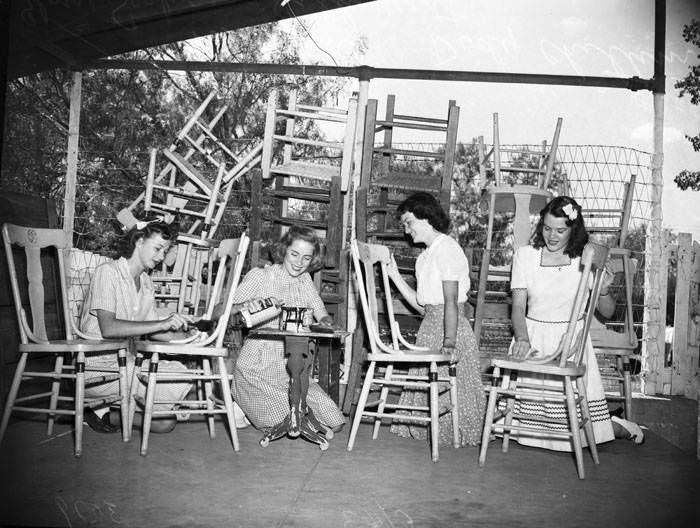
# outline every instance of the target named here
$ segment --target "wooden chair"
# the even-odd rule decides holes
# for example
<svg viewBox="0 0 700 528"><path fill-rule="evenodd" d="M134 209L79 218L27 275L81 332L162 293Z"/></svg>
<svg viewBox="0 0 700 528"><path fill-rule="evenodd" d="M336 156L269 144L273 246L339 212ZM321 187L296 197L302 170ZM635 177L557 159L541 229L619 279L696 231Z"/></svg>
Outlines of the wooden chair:
<svg viewBox="0 0 700 528"><path fill-rule="evenodd" d="M127 423L127 396L126 350L129 346L129 340L118 341L96 340L89 338L76 329L70 310L63 252L71 248L71 234L61 230L24 227L7 223L3 224L3 237L21 342L19 346L20 357L6 402L0 427L0 441L4 435L12 411L48 414L47 434L52 435L56 415L74 416L75 440L74 453L77 458L82 455L82 436L84 407L98 407L117 402L121 404L122 422ZM54 339L53 335L60 332L47 327L45 311L45 278L42 266L42 252L45 258L57 258L59 274L55 279L60 295L62 321L50 321L55 326L64 325L64 339ZM85 398L86 373L96 372L100 374L88 380L88 384L108 383L119 379L119 392L109 396L97 398ZM85 366L85 356L91 353L113 353L118 356L118 369L95 369ZM25 380L43 380L51 385L50 391L18 397L20 386ZM54 356L54 369L49 371L27 370L29 357L36 358L47 355ZM74 395L68 396L60 395L60 385L65 379L74 382ZM14 247L24 248L26 261L13 252ZM36 401L48 399L48 405L42 407L36 406ZM128 440L128 431L123 427L124 440Z"/></svg>
<svg viewBox="0 0 700 528"><path fill-rule="evenodd" d="M233 297L239 282L249 242L248 236L244 233L239 239L228 239L221 242L217 250L218 270L212 293L207 303L205 318L211 319L215 305L224 302L224 311L211 334L202 338L188 339L181 342L162 343L151 341L136 341L135 346L137 353L150 356L148 375L141 373L139 367L135 370L135 378L147 383L145 399L137 397L133 398L144 406L144 415L141 448L141 455L147 454L151 422L154 416L173 415L172 406L179 406L189 413L207 416L210 437L215 438L214 421L214 414L225 414L234 450L238 452L239 446L233 408L233 402L230 390L231 380L224 361L228 354L228 348L223 344L231 313ZM193 382L198 385L198 400L159 401L155 399L157 383L169 381ZM199 363L197 367L174 371L159 370L159 357L169 355L184 356ZM213 394L213 382L219 382L223 400L216 399ZM158 404L165 404L172 408L166 410L153 408ZM218 372L212 373L211 360L215 360Z"/></svg>
<svg viewBox="0 0 700 528"><path fill-rule="evenodd" d="M610 323L604 325L595 319L591 328L591 338L596 354L605 360L600 362L602 379L618 382L619 390L617 394L606 394L607 400L622 402L625 418L630 419L632 411L631 365L630 358L638 347L638 341L634 327L633 307L632 302L633 283L637 262L633 259L631 250L625 247L629 231L636 181L636 175L631 175L630 180L624 184L619 206L603 207L597 204L584 208L587 224L587 230L592 238L604 243L610 247L608 269L615 274L621 273L623 277L623 293L624 313L621 332L612 329ZM611 200L606 196L604 202Z"/></svg>
<svg viewBox="0 0 700 528"><path fill-rule="evenodd" d="M543 140L541 150L533 150L526 146L505 147L500 144L498 113L493 113L493 147L487 152L481 135L478 140L480 183L483 198L482 207L488 213L486 244L481 256L477 289L469 295L474 308L474 332L479 341L484 323L507 320L510 298L506 288L497 287L510 280L510 264L494 262L494 226L497 215L512 214L513 237L512 250L528 244L531 233L530 216L538 213L553 196L549 189L554 170L562 120L558 117L552 141L549 145Z"/></svg>
<svg viewBox="0 0 700 528"><path fill-rule="evenodd" d="M566 332L558 349L547 357L519 359L513 358L492 360L494 385L487 387L489 397L479 457L479 466L484 465L491 435L498 432L503 434L503 452L507 452L511 432L521 432L570 439L573 446L579 478L583 479L585 475L583 462L581 432L582 427L595 464L599 461L587 399L584 378L586 370L585 347L598 298L602 274L608 251L606 247L590 244L585 248L581 259L583 270ZM568 417L554 423L554 418L519 414L515 410L515 401L521 402L536 401L558 402L565 403ZM561 385L545 385L526 382L527 375L543 375L561 381ZM545 429L525 424L513 420L524 420L549 424L557 423L563 430ZM496 414L498 399L505 399L505 410ZM593 288L589 295L590 278L593 278ZM583 327L577 331L577 327L583 318ZM496 423L503 416L504 422Z"/></svg>
<svg viewBox="0 0 700 528"><path fill-rule="evenodd" d="M431 353L431 349L412 345L403 338L394 315L388 272L390 253L385 246L352 241L351 251L356 281L371 351L367 356L368 366L348 440L348 451L352 450L359 425L363 417L374 418L373 439L377 438L382 419L422 423L430 427L431 457L434 462L438 461L439 416L438 399L441 386L449 386L453 432L453 445L459 447L458 409L455 365L450 363L450 355ZM401 387L427 390L429 406L422 407L387 403L390 387ZM378 272L385 304L385 315L389 323L390 343L384 343L381 334L375 277ZM422 366L428 367L429 373L425 376L412 376L394 373L394 367ZM375 384L381 387L378 401L368 402L369 391ZM439 377L438 365L449 364L449 377ZM411 411L422 411L424 415L396 413L397 410ZM378 366L385 368L384 375L380 376L376 372ZM376 407L376 411L366 410Z"/></svg>
<svg viewBox="0 0 700 528"><path fill-rule="evenodd" d="M366 109L360 184L357 190L356 203L356 222L357 240L379 244L382 240L403 239L403 230L389 222L397 206L410 192L424 191L435 195L447 213L450 208L450 198L460 109L453 100L449 101L446 117L429 117L395 113L395 95L388 95L384 119L377 119L377 99L368 100ZM395 144L396 136L402 129L430 134L438 148L427 150L420 150L400 148ZM376 198L370 198L371 193L376 194Z"/></svg>
<svg viewBox="0 0 700 528"><path fill-rule="evenodd" d="M617 331L595 318L592 323L590 331L591 340L595 354L602 359L598 362L602 381L611 381L617 384L617 391L606 386L606 400L622 403L625 418L629 420L632 415L632 378L631 357L637 349L638 341L633 324L632 295L632 281L637 265L637 261L623 254L620 258L609 258L608 268L613 274L622 273L624 278L624 315L622 321L622 331Z"/></svg>

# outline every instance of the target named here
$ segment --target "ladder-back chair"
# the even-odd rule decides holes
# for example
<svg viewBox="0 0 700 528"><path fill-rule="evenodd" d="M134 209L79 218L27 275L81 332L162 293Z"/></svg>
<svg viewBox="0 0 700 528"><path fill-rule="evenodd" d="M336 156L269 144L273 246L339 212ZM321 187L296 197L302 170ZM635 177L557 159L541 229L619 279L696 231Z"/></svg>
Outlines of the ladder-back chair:
<svg viewBox="0 0 700 528"><path fill-rule="evenodd" d="M489 395L479 457L479 466L484 465L491 435L498 432L503 435L502 452L507 452L511 433L570 439L575 457L579 478L583 479L585 475L583 461L581 431L582 427L594 462L599 463L591 416L588 406L584 376L586 371L585 352L590 328L599 296L600 284L609 248L588 243L581 257L582 272L566 331L557 350L546 357L492 359L493 385L487 387ZM548 402L564 404L567 416L555 422L555 418L520 413L518 407L528 402ZM545 375L555 382L546 385L527 381L527 375ZM506 403L497 409L497 404L503 398Z"/></svg>
<svg viewBox="0 0 700 528"><path fill-rule="evenodd" d="M4 435L12 411L48 414L47 434L52 435L56 416L72 415L75 431L74 455L78 458L82 453L82 436L84 407L94 408L116 403L121 405L122 423L127 424L128 396L126 362L126 351L129 347L129 340L94 340L81 333L76 327L70 309L63 252L72 246L71 234L62 230L26 227L5 223L3 227L3 238L20 337L19 351L20 357L6 402L0 426L0 442ZM42 266L42 256L50 258L57 258L59 275L55 277L60 295L60 311L65 327L63 339L51 339L49 330L45 310L45 272ZM93 353L118 355L118 369L86 367L85 356ZM119 390L116 394L95 398L85 398L85 385L108 383L119 379ZM51 385L50 391L18 396L20 385L26 380L43 380ZM34 370L33 365L28 365L30 358L37 358L47 354L53 356L53 370L45 371ZM63 380L74 382L74 393L70 396L59 393ZM22 259L13 251L16 247L23 248L26 259ZM49 399L45 406L37 406L37 401ZM124 440L128 439L127 430L123 428Z"/></svg>
<svg viewBox="0 0 700 528"><path fill-rule="evenodd" d="M456 369L449 355L434 353L431 349L410 344L401 335L399 324L395 319L388 272L391 256L387 247L381 245L352 241L351 248L354 272L369 343L370 352L367 356L368 366L348 440L348 451L352 450L360 423L365 416L374 419L373 439L377 438L382 419L413 422L426 425L430 428L431 457L434 462L438 462L439 417L439 395L441 388L447 386L450 392L450 408L453 430L453 446L459 447L459 435ZM428 407L387 403L390 387L399 387L427 391ZM390 338L388 343L383 340L375 274L379 277L379 284L384 302L382 314L387 320ZM394 372L394 367L422 366L426 366L428 371L425 376L411 376ZM379 400L367 402L373 384L381 387ZM449 377L438 376L438 365L449 365ZM383 377L376 371L379 366L385 368Z"/></svg>
<svg viewBox="0 0 700 528"><path fill-rule="evenodd" d="M134 394L134 399L144 407L144 415L140 455L147 455L151 421L153 417L173 415L172 406L179 406L188 413L207 416L210 438L215 438L214 419L215 414L225 414L234 450L238 452L239 446L231 392L231 377L224 362L229 353L224 341L232 309L234 295L240 279L249 242L246 232L238 239L228 239L221 241L215 256L218 261L217 274L211 295L208 299L204 319L211 319L216 306L223 302L223 312L210 335L192 338L177 342L136 341L135 346L137 353L150 356L148 373L143 375L137 363L133 385L139 382L147 383L145 399ZM198 385L198 400L160 401L156 399L156 387L159 382L192 382ZM159 368L159 357L170 355L183 356L198 363L196 367L170 371ZM221 399L214 396L213 382L218 382L221 392ZM217 373L212 372L212 361L216 361ZM168 405L169 409L155 409L157 405Z"/></svg>

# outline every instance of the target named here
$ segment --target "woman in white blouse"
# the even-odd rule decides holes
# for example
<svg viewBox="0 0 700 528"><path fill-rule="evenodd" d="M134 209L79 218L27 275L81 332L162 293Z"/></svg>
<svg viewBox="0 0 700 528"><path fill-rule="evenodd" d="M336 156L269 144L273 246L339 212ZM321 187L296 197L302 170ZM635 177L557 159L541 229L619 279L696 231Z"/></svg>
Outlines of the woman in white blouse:
<svg viewBox="0 0 700 528"><path fill-rule="evenodd" d="M417 334L416 345L437 348L439 352L452 355L456 361L461 445L477 445L480 440L485 404L485 397L480 376L478 346L465 312L465 304L470 285L468 261L457 241L445 234L449 227L449 219L436 198L428 193L420 192L411 195L398 206L397 213L406 234L412 238L413 243L425 245L425 249L419 256L415 265L417 289L413 290L401 277L396 263L392 261L389 274L408 303L425 316ZM402 436L426 440L428 433L426 426L397 424L392 426L392 431ZM416 405L427 405L426 392L406 389L401 396L401 404ZM451 445L452 425L449 415L445 413L440 420L440 444ZM440 398L445 400L440 406L449 406L449 394L443 393Z"/></svg>

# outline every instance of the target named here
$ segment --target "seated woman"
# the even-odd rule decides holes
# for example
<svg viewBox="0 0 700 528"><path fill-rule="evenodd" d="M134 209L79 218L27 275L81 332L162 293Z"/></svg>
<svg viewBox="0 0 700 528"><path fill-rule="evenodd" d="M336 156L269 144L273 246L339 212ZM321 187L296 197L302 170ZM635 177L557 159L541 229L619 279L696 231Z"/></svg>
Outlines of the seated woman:
<svg viewBox="0 0 700 528"><path fill-rule="evenodd" d="M411 195L398 206L397 212L406 233L414 243L427 246L416 260L415 269L418 290L413 290L402 278L394 260L389 271L390 276L405 299L424 316L417 334L416 345L434 348L455 358L457 371L460 441L460 446L477 445L480 441L485 411L485 395L480 375L478 346L465 311L465 303L470 284L468 260L459 244L446 233L449 226L449 219L437 199L429 193L421 192ZM428 439L428 427L417 425L393 424L391 430L401 436L419 439ZM404 389L400 398L400 405L427 406L427 395L425 391ZM440 418L439 426L440 444L452 444L453 432L452 419L446 414ZM440 396L440 407L449 407L449 395L447 391ZM420 372L410 368L409 374L427 374L427 367ZM447 366L441 366L439 375L447 377Z"/></svg>
<svg viewBox="0 0 700 528"><path fill-rule="evenodd" d="M169 225L160 221L138 222L125 235L125 247L122 258L102 264L96 268L83 308L80 321L80 330L96 339L119 339L146 336L152 339L163 340L179 339L185 337L184 333L192 320L189 316L172 313L166 319L159 319L155 310L154 287L148 273L164 259L173 238ZM91 427L100 432L114 432L119 429L112 424L106 408L94 412L86 409L86 420ZM191 383L169 383L157 385L156 399L181 399L191 390ZM89 373L86 373L85 396L97 397L117 392L118 381L99 385L89 385ZM86 356L86 366L117 368L116 354ZM153 419L152 432L165 432L173 429L177 420L173 418ZM160 361L171 370L185 370L185 366L176 361ZM127 360L127 379L131 381L135 357L129 356ZM135 380L139 384L136 394L145 395L145 384Z"/></svg>
<svg viewBox="0 0 700 528"><path fill-rule="evenodd" d="M511 316L514 334L509 353L516 357L545 356L555 352L566 330L582 270L580 263L582 252L589 239L584 223L581 207L573 198L561 196L553 199L543 208L530 245L518 248L515 253L511 271L512 309ZM614 440L615 435L593 347L588 336L585 352L586 371L585 378L586 391L596 444ZM572 451L570 440L545 438L534 433L520 434L513 432L512 438L525 445L561 451ZM566 416L564 403L532 402L522 407L516 402L515 413L557 417ZM605 273L601 289L597 309L602 316L610 318L615 308L615 301L608 289L613 275ZM527 380L544 385L552 381L543 376ZM540 423L533 426L546 427Z"/></svg>
<svg viewBox="0 0 700 528"><path fill-rule="evenodd" d="M320 267L321 261L320 242L313 230L305 227L292 226L273 249L273 264L264 268L254 268L248 272L239 285L234 296L234 312L246 308L257 312L263 299L272 298L278 303L294 307L307 307L313 309L313 316L319 323L332 325L332 319L328 314L309 274ZM246 338L235 364L232 391L235 400L255 427L265 432L282 421L290 412L289 395L289 377L284 356L284 341L280 339L250 336ZM344 417L337 406L315 381L310 379L307 396L307 403L318 420L326 427L337 431L344 423ZM278 324L277 317L259 324L257 328L275 328Z"/></svg>

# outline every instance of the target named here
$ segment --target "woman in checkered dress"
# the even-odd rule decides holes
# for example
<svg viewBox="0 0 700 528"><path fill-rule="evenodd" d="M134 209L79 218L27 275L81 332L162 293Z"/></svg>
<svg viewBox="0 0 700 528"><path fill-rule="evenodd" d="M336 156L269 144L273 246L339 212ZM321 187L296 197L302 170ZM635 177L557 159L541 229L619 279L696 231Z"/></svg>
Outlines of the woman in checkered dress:
<svg viewBox="0 0 700 528"><path fill-rule="evenodd" d="M321 265L320 242L312 229L292 226L275 247L273 254L274 264L263 268L256 268L247 273L236 290L233 303L244 305L248 302L271 298L287 306L312 308L314 317L318 322L332 324L332 319L328 314L309 274ZM289 385L289 375L286 369L283 339L251 337L243 344L234 369L233 395L235 400L255 427L265 431L281 422L290 412L288 391ZM340 409L315 381L310 379L306 401L317 419L327 427L337 430L345 421ZM259 324L257 328L276 328L277 317Z"/></svg>

